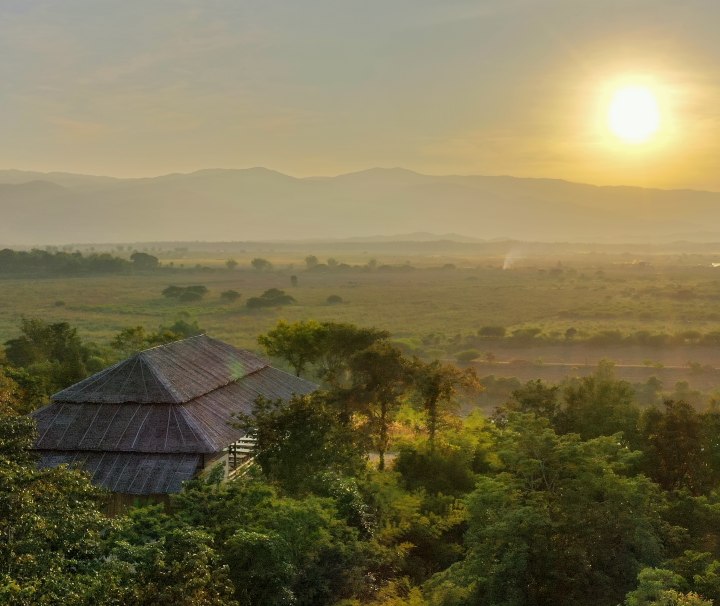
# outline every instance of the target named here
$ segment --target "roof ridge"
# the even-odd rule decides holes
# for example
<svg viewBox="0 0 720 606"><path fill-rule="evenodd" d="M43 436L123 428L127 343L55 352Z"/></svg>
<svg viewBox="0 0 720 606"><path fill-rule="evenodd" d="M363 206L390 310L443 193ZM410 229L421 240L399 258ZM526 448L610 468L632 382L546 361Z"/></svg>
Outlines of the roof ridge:
<svg viewBox="0 0 720 606"><path fill-rule="evenodd" d="M218 446L206 433L199 425L196 419L194 419L187 409L184 408L176 412L185 420L195 437L208 448L209 448L211 452L218 450Z"/></svg>
<svg viewBox="0 0 720 606"><path fill-rule="evenodd" d="M219 389L223 389L234 383L236 383L245 378L251 376L272 366L268 362L265 365L261 367L248 372L241 377L233 378L226 382L210 389L207 391L182 402L178 402L179 405L183 405L191 403L195 399L211 394Z"/></svg>
<svg viewBox="0 0 720 606"><path fill-rule="evenodd" d="M162 343L142 350L137 354L141 354L159 349L165 348L169 346L183 341L187 341L199 338L204 337L208 339L215 340L210 337L205 333L201 333L199 334L190 336L179 339L165 343Z"/></svg>
<svg viewBox="0 0 720 606"><path fill-rule="evenodd" d="M144 355L147 350L138 353L137 357L142 363L141 369L146 367L150 372L150 373L174 400L173 404L182 404L186 399L177 390L163 373L152 364L150 359Z"/></svg>

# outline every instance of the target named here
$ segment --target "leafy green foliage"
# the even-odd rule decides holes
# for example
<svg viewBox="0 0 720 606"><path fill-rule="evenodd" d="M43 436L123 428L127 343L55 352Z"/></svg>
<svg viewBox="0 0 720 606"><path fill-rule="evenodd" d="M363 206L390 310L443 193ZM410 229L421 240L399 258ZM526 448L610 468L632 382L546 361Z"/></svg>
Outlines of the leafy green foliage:
<svg viewBox="0 0 720 606"><path fill-rule="evenodd" d="M437 360L426 363L414 357L410 370L416 397L420 403L426 415L429 441L432 449L444 412L457 406L454 399L459 389L474 390L481 389L476 375L473 369L460 370L453 366L441 363Z"/></svg>
<svg viewBox="0 0 720 606"><path fill-rule="evenodd" d="M255 606L293 604L312 606L331 604L349 593L354 587L363 585L362 568L357 568L364 559L357 532L341 519L330 500L312 496L297 500L280 496L266 484L252 481L213 485L197 481L176 499L177 515L183 522L211 533L222 557L229 567L229 575L236 589L236 597L240 604Z"/></svg>
<svg viewBox="0 0 720 606"><path fill-rule="evenodd" d="M204 532L179 524L164 514L150 510L148 515L141 509L139 515L131 515L122 522L122 526L112 535L110 555L117 584L118 602L140 606L197 606L238 606L233 598L234 588L230 580L228 567L221 563L218 555L212 546L212 537Z"/></svg>
<svg viewBox="0 0 720 606"><path fill-rule="evenodd" d="M258 336L258 343L264 347L268 355L277 358L281 358L291 365L297 377L304 373L308 365L316 362L321 354L321 337L322 325L314 321L308 321L291 324L281 320L277 324L274 329L266 334Z"/></svg>
<svg viewBox="0 0 720 606"><path fill-rule="evenodd" d="M628 443L635 444L639 411L633 403L634 391L628 382L614 380L611 364L600 367L598 372L568 385L563 391L563 404L555 419L554 424L561 433L577 433L584 439L610 435L621 432Z"/></svg>
<svg viewBox="0 0 720 606"><path fill-rule="evenodd" d="M484 476L468 499L469 529L466 539L468 556L437 578L439 591L443 581L467 591L470 600L459 603L496 605L565 604L616 604L632 586L635 576L642 566L658 563L663 555L664 526L660 515L661 497L659 490L644 477L629 477L624 474L635 455L619 444L616 437L601 437L584 442L576 435L558 436L546 422L532 415L511 415L508 424L498 435L500 474Z"/></svg>
<svg viewBox="0 0 720 606"><path fill-rule="evenodd" d="M243 419L243 425L255 435L257 442L256 458L267 478L278 483L287 493L298 494L308 490L317 476L329 472L341 475L353 475L361 472L365 462L365 447L360 436L346 425L339 422L336 410L319 395L295 397L287 403L260 399L256 402L252 415Z"/></svg>
<svg viewBox="0 0 720 606"><path fill-rule="evenodd" d="M628 594L625 602L626 606L712 606L713 602L705 599L695 593L681 593L678 589L683 585L683 578L669 570L650 568L645 568L638 575L639 586Z"/></svg>
<svg viewBox="0 0 720 606"><path fill-rule="evenodd" d="M101 534L110 525L97 508L100 503L101 495L80 472L61 469L36 470L29 449L34 440L34 425L30 418L4 414L0 418L0 535L4 538L0 545L0 602L7 604L87 604L101 581L97 576L103 567Z"/></svg>
<svg viewBox="0 0 720 606"><path fill-rule="evenodd" d="M385 466L385 455L390 443L390 426L400 406L400 399L406 390L412 379L408 362L402 355L400 350L385 342L378 342L352 356L349 362L349 367L352 377L352 386L349 391L353 394L353 400L360 403L362 412L367 418L374 449L378 452L379 458L378 468L382 470Z"/></svg>
<svg viewBox="0 0 720 606"><path fill-rule="evenodd" d="M11 373L13 379L29 392L40 393L47 396L84 378L90 373L101 369L106 364L101 352L89 345L82 342L75 329L65 322L49 324L39 319L22 319L20 327L21 335L5 342L5 356L10 366L20 372Z"/></svg>
<svg viewBox="0 0 720 606"><path fill-rule="evenodd" d="M330 322L303 321L291 323L280 320L272 331L258 337L258 343L264 347L268 355L284 360L292 366L298 376L307 372L312 368L312 375L322 380L332 389L339 389L349 385L351 372L349 365L352 357L375 343L387 340L389 333L372 328L362 328L349 324Z"/></svg>

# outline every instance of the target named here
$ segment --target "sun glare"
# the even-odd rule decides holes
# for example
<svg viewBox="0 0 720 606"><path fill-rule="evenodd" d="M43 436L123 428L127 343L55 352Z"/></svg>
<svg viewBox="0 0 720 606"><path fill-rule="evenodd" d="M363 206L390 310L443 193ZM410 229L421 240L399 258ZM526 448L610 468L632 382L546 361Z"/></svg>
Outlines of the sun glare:
<svg viewBox="0 0 720 606"><path fill-rule="evenodd" d="M624 142L632 144L639 144L647 141L659 130L661 118L659 105L656 96L650 89L640 86L628 86L619 89L614 92L608 109L607 122L612 133Z"/></svg>

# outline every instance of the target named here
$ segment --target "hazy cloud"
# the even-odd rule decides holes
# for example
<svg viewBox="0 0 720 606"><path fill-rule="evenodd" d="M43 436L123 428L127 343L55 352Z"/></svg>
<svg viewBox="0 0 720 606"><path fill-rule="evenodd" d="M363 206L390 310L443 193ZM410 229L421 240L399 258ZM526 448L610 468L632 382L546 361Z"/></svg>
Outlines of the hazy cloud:
<svg viewBox="0 0 720 606"><path fill-rule="evenodd" d="M651 75L673 98L673 142L644 156L643 182L720 188L720 177L698 173L718 140L720 40L714 31L720 19L720 4L712 0L606 0L445 0L304 0L204 0L42 0L6 0L0 3L0 166L45 170L56 169L126 175L145 175L215 166L252 166L263 164L295 175L328 174L376 165L404 166L430 172L474 172L561 177L602 182L639 182L637 154L624 164L596 135L604 86L625 74Z"/></svg>

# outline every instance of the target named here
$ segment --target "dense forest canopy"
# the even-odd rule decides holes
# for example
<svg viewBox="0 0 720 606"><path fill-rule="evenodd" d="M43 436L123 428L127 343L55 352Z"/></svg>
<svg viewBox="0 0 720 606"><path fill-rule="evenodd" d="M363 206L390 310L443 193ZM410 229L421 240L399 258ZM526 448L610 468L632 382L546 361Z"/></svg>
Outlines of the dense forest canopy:
<svg viewBox="0 0 720 606"><path fill-rule="evenodd" d="M659 406L640 406L629 384L615 378L611 364L602 365L593 375L557 386L534 380L521 386L494 413L458 415L458 398L477 398L479 386L473 374L442 363L409 358L393 345L388 332L329 322L281 323L259 339L270 355L323 386L318 392L286 403L258 400L253 414L233 421L257 435L256 466L235 482L221 482L219 470L187 484L168 506L137 506L112 519L103 515L104 496L82 472L63 468L36 470L32 452L33 422L22 414L43 403L51 389L63 387L103 364L143 348L194 333L199 328L185 322L151 332L138 327L122 331L107 348L82 342L73 327L26 319L18 337L6 343L0 383L0 531L6 539L0 549L0 601L9 604L96 604L382 606L708 605L720 599L720 498L720 411L715 407L700 411L682 401L670 400Z"/></svg>

